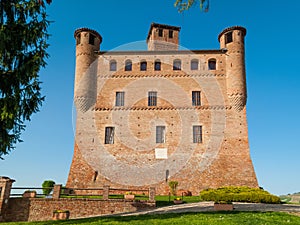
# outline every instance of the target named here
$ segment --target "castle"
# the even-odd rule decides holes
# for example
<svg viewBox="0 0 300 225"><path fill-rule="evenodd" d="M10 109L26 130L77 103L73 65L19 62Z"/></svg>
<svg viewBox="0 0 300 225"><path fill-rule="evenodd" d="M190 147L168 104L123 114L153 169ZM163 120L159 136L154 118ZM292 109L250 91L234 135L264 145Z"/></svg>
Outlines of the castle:
<svg viewBox="0 0 300 225"><path fill-rule="evenodd" d="M74 96L77 113L74 154L66 187L75 188L94 188L106 185L117 188L142 188L155 187L158 194L167 194L169 190L168 181L179 181L178 189L198 194L200 190L232 185L258 187L257 181L249 151L246 105L247 96L246 85L244 39L246 35L246 28L235 26L224 29L219 35L220 48L211 50L179 50L180 27L152 23L147 38L148 51L100 51L102 36L97 32L87 28L82 28L75 31L76 47L76 64Z"/></svg>

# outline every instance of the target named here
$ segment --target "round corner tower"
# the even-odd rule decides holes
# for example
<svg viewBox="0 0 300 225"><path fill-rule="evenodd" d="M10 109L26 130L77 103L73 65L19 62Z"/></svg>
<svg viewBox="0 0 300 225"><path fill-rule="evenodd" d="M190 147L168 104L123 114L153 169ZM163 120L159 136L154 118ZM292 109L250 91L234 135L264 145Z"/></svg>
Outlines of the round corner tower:
<svg viewBox="0 0 300 225"><path fill-rule="evenodd" d="M220 43L220 48L226 50L226 72L227 94L231 105L235 110L241 111L245 107L247 98L246 82L245 65L245 55L244 40L246 33L246 28L239 26L235 26L224 29L219 35L218 39Z"/></svg>
<svg viewBox="0 0 300 225"><path fill-rule="evenodd" d="M74 95L74 99L78 108L84 111L88 110L96 101L97 89L96 87L97 83L97 53L100 49L100 45L102 41L101 35L96 31L86 28L80 28L75 31L74 36L76 40L76 63L75 78Z"/></svg>

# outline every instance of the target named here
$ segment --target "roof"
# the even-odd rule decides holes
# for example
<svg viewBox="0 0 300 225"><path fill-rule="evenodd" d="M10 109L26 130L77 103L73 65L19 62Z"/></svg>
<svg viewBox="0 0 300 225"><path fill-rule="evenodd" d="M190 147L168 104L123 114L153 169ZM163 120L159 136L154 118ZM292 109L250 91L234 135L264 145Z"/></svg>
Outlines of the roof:
<svg viewBox="0 0 300 225"><path fill-rule="evenodd" d="M159 28L168 29L180 31L181 27L168 25L164 24L160 24L156 23L153 22L153 24L152 22L148 33L147 40L148 40L151 34L151 30L155 27L155 28Z"/></svg>
<svg viewBox="0 0 300 225"><path fill-rule="evenodd" d="M224 34L230 31L235 30L241 30L243 32L243 36L247 35L246 34L246 28L245 28L241 26L231 26L233 27L229 27L223 30L218 36L218 41L220 41L220 37Z"/></svg>
<svg viewBox="0 0 300 225"><path fill-rule="evenodd" d="M74 38L77 38L75 37L79 34L77 33L84 32L89 32L93 34L99 38L100 40L100 44L102 41L102 36L96 31L92 29L86 28L78 28L80 29L76 29L74 33Z"/></svg>

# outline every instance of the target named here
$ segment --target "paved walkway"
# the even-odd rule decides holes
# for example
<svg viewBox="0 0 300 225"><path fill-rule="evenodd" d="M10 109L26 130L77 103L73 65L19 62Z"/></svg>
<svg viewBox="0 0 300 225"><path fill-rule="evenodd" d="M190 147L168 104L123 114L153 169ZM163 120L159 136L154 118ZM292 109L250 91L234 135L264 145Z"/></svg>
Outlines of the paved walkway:
<svg viewBox="0 0 300 225"><path fill-rule="evenodd" d="M197 212L203 212L214 211L213 204L213 202L199 202L197 203L188 203L182 204L163 207L157 208L152 210L136 212L132 213L119 214L119 216L128 216L137 215L156 214L174 213ZM297 215L300 215L300 205L282 204L272 204L252 203L234 203L234 211L260 211L264 212L269 211L288 212L293 213Z"/></svg>

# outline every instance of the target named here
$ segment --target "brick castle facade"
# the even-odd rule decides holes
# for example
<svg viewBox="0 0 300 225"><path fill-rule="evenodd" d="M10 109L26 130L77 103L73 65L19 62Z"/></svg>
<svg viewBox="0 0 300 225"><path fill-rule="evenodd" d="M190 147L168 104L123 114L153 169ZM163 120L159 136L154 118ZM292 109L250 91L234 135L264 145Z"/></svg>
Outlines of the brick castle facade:
<svg viewBox="0 0 300 225"><path fill-rule="evenodd" d="M230 185L259 187L250 157L246 113L246 102L247 98L246 85L244 39L246 35L246 29L239 26L230 27L222 31L218 37L220 48L212 50L180 50L179 45L180 27L152 23L147 38L148 51L100 51L102 37L98 32L84 27L75 31L76 47L75 102L77 111L74 155L66 187L75 188L91 188L106 185L118 188L131 188L136 189L154 186L158 194L165 194L169 192L168 181L179 181L178 190L190 191L195 195L204 189Z"/></svg>

